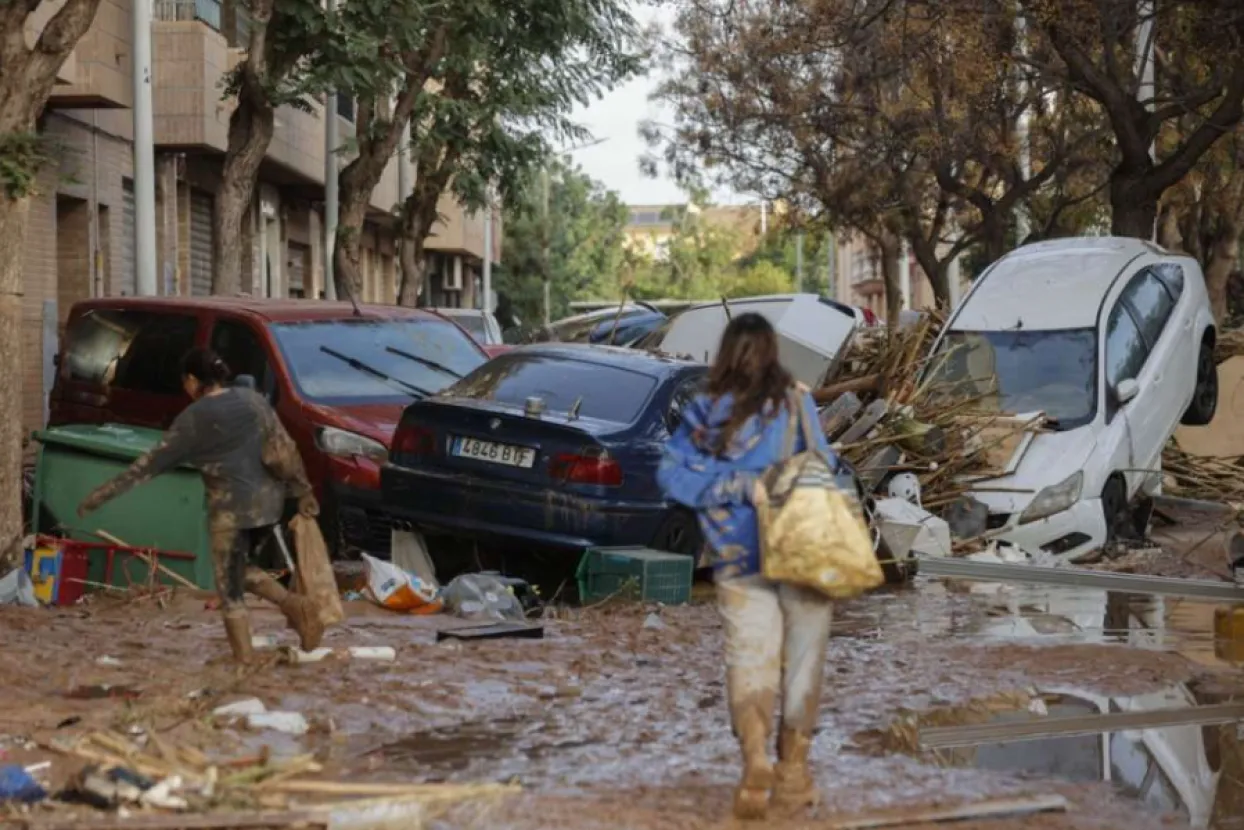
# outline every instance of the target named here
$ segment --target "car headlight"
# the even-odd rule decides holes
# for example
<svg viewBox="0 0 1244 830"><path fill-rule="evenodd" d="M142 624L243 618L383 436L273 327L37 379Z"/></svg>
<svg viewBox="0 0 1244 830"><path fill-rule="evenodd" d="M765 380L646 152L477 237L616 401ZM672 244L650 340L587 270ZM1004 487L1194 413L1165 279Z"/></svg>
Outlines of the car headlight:
<svg viewBox="0 0 1244 830"><path fill-rule="evenodd" d="M377 441L355 433L331 427L322 427L317 434L317 443L320 449L328 455L340 457L364 457L383 464L387 459L388 455L386 447Z"/></svg>
<svg viewBox="0 0 1244 830"><path fill-rule="evenodd" d="M1077 471L1060 483L1043 488L1023 511L1020 516L1019 523L1023 524L1046 518L1068 509L1080 499L1083 483L1083 471Z"/></svg>

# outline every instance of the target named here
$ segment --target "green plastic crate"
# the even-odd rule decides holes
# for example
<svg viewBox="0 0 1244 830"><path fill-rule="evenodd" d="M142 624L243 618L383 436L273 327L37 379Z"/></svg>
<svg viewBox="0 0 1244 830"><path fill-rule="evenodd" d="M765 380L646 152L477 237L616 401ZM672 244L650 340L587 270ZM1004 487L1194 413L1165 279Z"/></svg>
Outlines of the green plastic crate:
<svg viewBox="0 0 1244 830"><path fill-rule="evenodd" d="M685 604L690 600L694 571L693 557L638 547L603 547L589 549L581 559L576 574L581 602L592 602L619 594L631 580L638 583L639 597L644 602L657 602L667 605Z"/></svg>

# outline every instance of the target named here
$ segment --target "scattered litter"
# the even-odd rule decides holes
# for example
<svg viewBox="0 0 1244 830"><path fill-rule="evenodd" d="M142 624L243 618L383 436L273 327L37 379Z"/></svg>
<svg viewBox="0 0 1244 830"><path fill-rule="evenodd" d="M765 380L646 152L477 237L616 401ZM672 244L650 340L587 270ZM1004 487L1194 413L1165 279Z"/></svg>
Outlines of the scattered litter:
<svg viewBox="0 0 1244 830"><path fill-rule="evenodd" d="M38 607L39 604L35 596L34 587L29 575L24 568L17 568L0 580L0 606L7 605L14 605L24 607Z"/></svg>
<svg viewBox="0 0 1244 830"><path fill-rule="evenodd" d="M303 735L309 731L309 725L304 716L296 712L288 712L275 711L251 714L247 716L247 727L254 730L268 729L294 735Z"/></svg>
<svg viewBox="0 0 1244 830"><path fill-rule="evenodd" d="M895 558L903 559L914 553L931 556L952 556L951 532L948 523L906 499L898 498L887 498L876 501L876 510L881 532Z"/></svg>
<svg viewBox="0 0 1244 830"><path fill-rule="evenodd" d="M282 657L287 663L300 664L320 662L333 653L332 647L321 647L309 652L303 651L299 648L294 646L288 646L282 649Z"/></svg>
<svg viewBox="0 0 1244 830"><path fill-rule="evenodd" d="M136 687L129 685L96 684L84 686L75 686L63 694L66 698L76 700L89 700L113 698L136 699L142 695L142 691Z"/></svg>
<svg viewBox="0 0 1244 830"><path fill-rule="evenodd" d="M478 620L517 621L525 619L525 611L510 586L496 574L477 573L459 575L444 589L443 596L446 607L454 614L465 619Z"/></svg>
<svg viewBox="0 0 1244 830"><path fill-rule="evenodd" d="M105 667L118 667L122 666L122 661L114 657L103 655L95 661L98 666Z"/></svg>
<svg viewBox="0 0 1244 830"><path fill-rule="evenodd" d="M667 627L658 614L654 612L647 614L642 627L645 629L654 630L662 630Z"/></svg>
<svg viewBox="0 0 1244 830"><path fill-rule="evenodd" d="M257 698L248 698L218 707L211 713L216 717L245 717L258 714L262 714L267 711L263 702Z"/></svg>
<svg viewBox="0 0 1244 830"><path fill-rule="evenodd" d="M535 624L503 622L494 624L456 627L437 631L436 638L438 642L450 640L476 640L505 638L544 639L544 626Z"/></svg>
<svg viewBox="0 0 1244 830"><path fill-rule="evenodd" d="M396 659L396 649L386 646L355 646L348 649L349 656L356 659L364 659L386 661L392 661Z"/></svg>
<svg viewBox="0 0 1244 830"><path fill-rule="evenodd" d="M83 769L64 793L60 794L61 800L78 801L103 809L128 804L138 804L144 793L156 784L153 780L132 770L118 766L104 768L98 765L92 765Z"/></svg>
<svg viewBox="0 0 1244 830"><path fill-rule="evenodd" d="M47 793L39 783L34 779L29 770L19 765L5 765L0 767L0 803L8 802L33 803L41 801L47 797Z"/></svg>
<svg viewBox="0 0 1244 830"><path fill-rule="evenodd" d="M278 639L275 635L252 635L252 648L258 650L268 649L277 647Z"/></svg>
<svg viewBox="0 0 1244 830"><path fill-rule="evenodd" d="M375 603L389 610L422 615L438 613L444 608L435 588L389 562L377 559L364 553L362 557L367 567L367 595Z"/></svg>
<svg viewBox="0 0 1244 830"><path fill-rule="evenodd" d="M1044 700L1039 697L1034 697L1030 702L1028 708L1029 712L1042 717L1049 716L1048 708Z"/></svg>

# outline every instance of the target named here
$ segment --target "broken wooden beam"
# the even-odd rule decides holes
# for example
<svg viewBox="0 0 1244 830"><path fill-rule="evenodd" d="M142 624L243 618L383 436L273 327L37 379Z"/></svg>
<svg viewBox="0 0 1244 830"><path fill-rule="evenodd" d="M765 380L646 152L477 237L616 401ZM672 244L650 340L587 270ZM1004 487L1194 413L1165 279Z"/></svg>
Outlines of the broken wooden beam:
<svg viewBox="0 0 1244 830"><path fill-rule="evenodd" d="M879 373L837 382L812 391L814 401L819 405L823 405L832 403L843 394L850 393L858 394L862 392L879 393L882 387L882 377Z"/></svg>

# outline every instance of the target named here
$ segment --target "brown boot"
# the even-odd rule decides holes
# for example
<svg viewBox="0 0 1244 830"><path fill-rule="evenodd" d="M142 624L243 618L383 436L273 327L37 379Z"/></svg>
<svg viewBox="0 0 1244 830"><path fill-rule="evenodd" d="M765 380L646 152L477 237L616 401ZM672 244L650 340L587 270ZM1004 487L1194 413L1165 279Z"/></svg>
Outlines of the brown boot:
<svg viewBox="0 0 1244 830"><path fill-rule="evenodd" d="M768 746L771 718L771 708L752 705L743 709L736 718L735 726L743 757L743 774L734 797L734 817L745 820L763 819L767 811L771 789L774 779L774 769L768 754Z"/></svg>
<svg viewBox="0 0 1244 830"><path fill-rule="evenodd" d="M320 647L325 629L317 607L312 600L300 594L289 592L281 602L279 607L288 622L289 627L299 635L301 648L305 653Z"/></svg>
<svg viewBox="0 0 1244 830"><path fill-rule="evenodd" d="M819 794L808 768L808 757L811 745L811 737L794 728L783 727L779 735L778 748L778 762L775 768L775 780L773 790L773 806L785 810L794 811L813 806L819 801Z"/></svg>
<svg viewBox="0 0 1244 830"><path fill-rule="evenodd" d="M245 609L226 611L223 615L224 626L229 644L235 661L243 665L250 663L253 657L252 641L248 615Z"/></svg>

